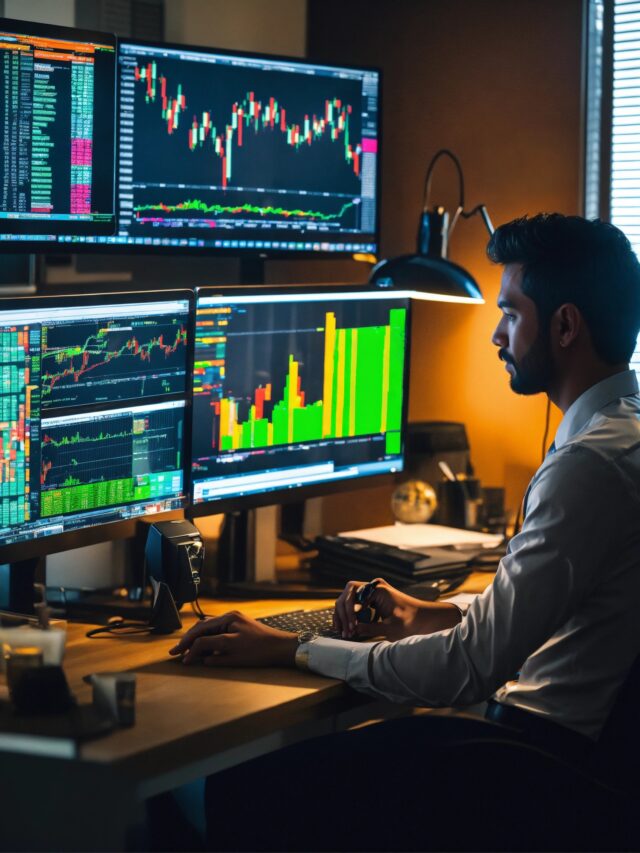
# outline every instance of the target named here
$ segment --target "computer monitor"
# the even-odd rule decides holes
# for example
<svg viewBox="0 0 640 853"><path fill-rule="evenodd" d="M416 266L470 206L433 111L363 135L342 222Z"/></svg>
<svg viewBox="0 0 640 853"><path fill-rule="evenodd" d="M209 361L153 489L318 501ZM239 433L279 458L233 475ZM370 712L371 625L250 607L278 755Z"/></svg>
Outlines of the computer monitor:
<svg viewBox="0 0 640 853"><path fill-rule="evenodd" d="M28 298L0 301L0 367L2 371L0 441L0 560L10 561L75 546L78 540L64 534L183 507L186 498L183 473L187 408L190 379L188 368L192 296L187 290L174 292ZM96 531L95 541L111 535L105 527Z"/></svg>
<svg viewBox="0 0 640 853"><path fill-rule="evenodd" d="M85 235L113 234L115 226L114 176L115 172L115 36L70 28L36 24L0 18L0 214L0 232L11 235L42 236L42 242L53 242L54 235L64 234Z"/></svg>
<svg viewBox="0 0 640 853"><path fill-rule="evenodd" d="M197 291L193 394L191 513L195 515L260 506L356 486L372 476L397 473L403 469L408 380L409 299L402 295L335 288L324 291L306 289L223 292L205 289Z"/></svg>
<svg viewBox="0 0 640 853"><path fill-rule="evenodd" d="M79 248L102 246L128 251L155 250L265 255L305 254L321 256L376 252L378 230L380 73L373 69L326 65L262 55L120 40L118 48L118 228L112 237L77 239L71 236L60 239Z"/></svg>

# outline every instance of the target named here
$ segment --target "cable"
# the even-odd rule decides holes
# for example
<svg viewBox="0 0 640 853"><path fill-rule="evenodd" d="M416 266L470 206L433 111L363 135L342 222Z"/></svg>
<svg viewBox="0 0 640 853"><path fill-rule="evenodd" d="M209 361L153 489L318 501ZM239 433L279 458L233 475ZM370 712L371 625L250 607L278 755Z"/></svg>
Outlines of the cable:
<svg viewBox="0 0 640 853"><path fill-rule="evenodd" d="M201 606L197 597L191 603L193 611L197 615L198 619L203 620L209 618L213 618L202 610Z"/></svg>
<svg viewBox="0 0 640 853"><path fill-rule="evenodd" d="M547 450L547 443L549 431L550 421L550 412L551 402L549 398L547 398L546 412L545 419L545 425L541 448L541 463L543 462L546 456Z"/></svg>
<svg viewBox="0 0 640 853"><path fill-rule="evenodd" d="M92 629L86 632L85 637L92 638L98 637L103 634L109 634L113 636L118 636L146 634L151 633L153 629L151 625L140 622L127 622L121 617L114 617L110 620L108 625Z"/></svg>
<svg viewBox="0 0 640 853"><path fill-rule="evenodd" d="M476 205L471 211L465 211L465 189L463 172L460 161L450 149L442 148L434 155L428 166L423 189L423 210L426 214L429 210L432 177L436 163L442 157L446 156L453 162L458 176L459 192L458 204L448 229L447 238L450 238L460 217L468 219L479 213L490 235L494 234L494 227L484 204Z"/></svg>
<svg viewBox="0 0 640 853"><path fill-rule="evenodd" d="M423 208L425 212L428 210L432 176L436 164L439 159L444 156L449 157L454 164L458 175L459 185L459 195L458 208L461 212L464 208L464 179L461 165L459 160L453 152L448 149L442 148L434 155L429 164L425 178L423 197Z"/></svg>

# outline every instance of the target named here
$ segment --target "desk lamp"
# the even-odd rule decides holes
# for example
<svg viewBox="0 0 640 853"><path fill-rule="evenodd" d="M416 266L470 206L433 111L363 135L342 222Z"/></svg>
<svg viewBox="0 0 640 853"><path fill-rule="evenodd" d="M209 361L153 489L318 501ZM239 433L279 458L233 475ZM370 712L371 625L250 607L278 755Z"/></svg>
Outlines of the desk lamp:
<svg viewBox="0 0 640 853"><path fill-rule="evenodd" d="M423 198L423 209L418 230L417 253L384 260L377 264L371 272L369 283L381 288L409 291L412 298L434 301L469 303L485 303L479 285L467 270L447 259L447 252L449 239L460 217L467 219L477 213L481 215L489 234L493 234L494 229L484 204L478 205L468 212L464 208L464 180L461 165L457 157L449 149L441 149L434 156L429 164L425 179ZM458 205L450 225L448 212L441 206L430 207L430 194L432 174L439 159L445 156L449 157L456 167L459 184L459 198Z"/></svg>

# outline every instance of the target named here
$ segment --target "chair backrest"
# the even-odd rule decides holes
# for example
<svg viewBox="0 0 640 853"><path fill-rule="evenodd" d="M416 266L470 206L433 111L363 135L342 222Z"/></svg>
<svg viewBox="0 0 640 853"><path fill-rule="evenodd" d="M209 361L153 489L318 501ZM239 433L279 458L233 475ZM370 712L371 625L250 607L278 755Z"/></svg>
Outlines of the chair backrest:
<svg viewBox="0 0 640 853"><path fill-rule="evenodd" d="M640 655L632 666L622 686L599 739L593 757L593 770L601 778L614 786L640 790L640 728L639 724L640 708Z"/></svg>

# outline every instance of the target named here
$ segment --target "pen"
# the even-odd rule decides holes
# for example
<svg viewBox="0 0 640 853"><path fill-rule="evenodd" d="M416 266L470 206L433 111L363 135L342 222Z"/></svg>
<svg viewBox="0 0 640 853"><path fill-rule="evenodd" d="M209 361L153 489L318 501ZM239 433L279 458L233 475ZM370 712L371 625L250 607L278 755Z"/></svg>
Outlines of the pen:
<svg viewBox="0 0 640 853"><path fill-rule="evenodd" d="M458 479L448 464L443 460L438 461L438 466L443 474L447 480L454 482Z"/></svg>

